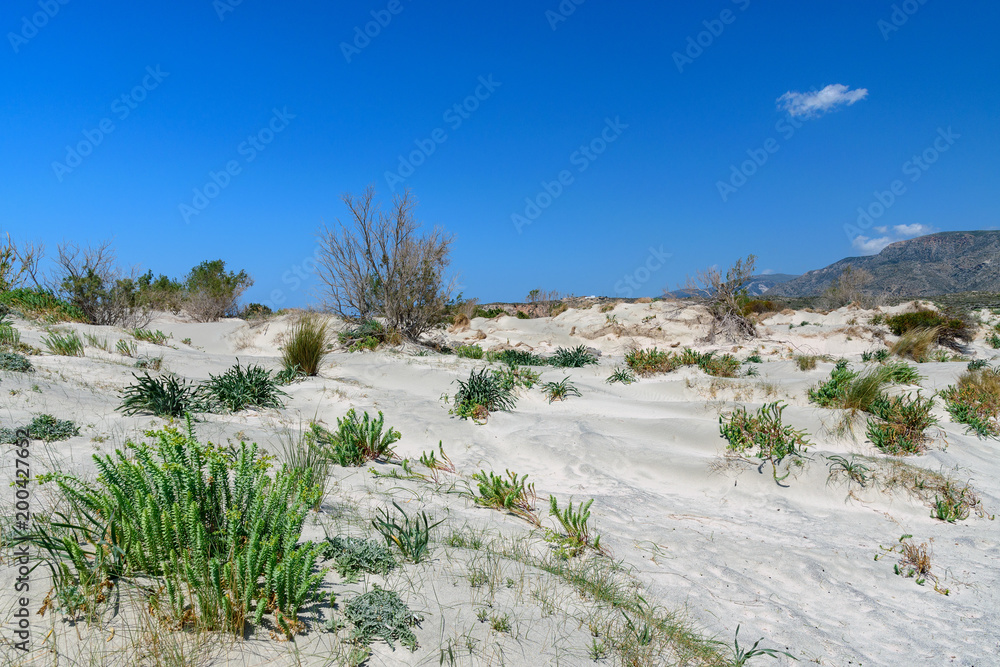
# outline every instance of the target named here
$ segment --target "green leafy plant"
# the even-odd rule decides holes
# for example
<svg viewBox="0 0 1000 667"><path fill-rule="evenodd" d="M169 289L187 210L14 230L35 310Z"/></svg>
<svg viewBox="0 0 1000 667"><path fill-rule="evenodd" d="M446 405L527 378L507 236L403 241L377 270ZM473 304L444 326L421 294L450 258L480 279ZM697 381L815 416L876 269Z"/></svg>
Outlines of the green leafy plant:
<svg viewBox="0 0 1000 667"><path fill-rule="evenodd" d="M370 319L363 321L358 325L340 332L338 338L340 344L347 348L349 352L357 352L365 350L374 350L383 345L399 345L402 341L402 336L398 331L385 327L379 320Z"/></svg>
<svg viewBox="0 0 1000 667"><path fill-rule="evenodd" d="M983 359L979 359L968 362L967 367L967 371L974 371L983 369L988 368L989 364L988 360Z"/></svg>
<svg viewBox="0 0 1000 667"><path fill-rule="evenodd" d="M519 388L530 389L540 380L540 374L527 367L509 365L499 369L492 369L493 374L504 390L514 390Z"/></svg>
<svg viewBox="0 0 1000 667"><path fill-rule="evenodd" d="M575 557L581 554L587 547L601 552L600 535L592 535L589 523L590 517L590 508L593 503L593 499L582 503L575 509L571 500L566 509L560 510L555 496L550 495L550 515L555 517L562 529L562 533L548 532L546 539L557 544L559 555L566 557Z"/></svg>
<svg viewBox="0 0 1000 667"><path fill-rule="evenodd" d="M748 649L740 646L738 640L740 625L738 625L735 633L734 644L732 648L732 663L734 667L743 667L753 658L765 656L777 659L780 656L785 656L797 661L799 659L790 653L769 648L759 648L760 643L765 640L763 638L759 639ZM725 645L723 642L716 641L715 643Z"/></svg>
<svg viewBox="0 0 1000 667"><path fill-rule="evenodd" d="M731 412L720 415L719 419L721 436L729 442L728 449L739 455L751 454L765 462L771 461L775 481L779 483L790 475L790 470L783 477L778 478L777 467L785 457L799 457L805 452L809 443L804 433L782 423L782 413L786 406L778 401L763 405L756 414L749 414L744 406L739 406Z"/></svg>
<svg viewBox="0 0 1000 667"><path fill-rule="evenodd" d="M512 388L504 382L494 373L485 368L471 371L467 381L457 380L459 388L454 397L454 404L453 413L462 418L470 418L476 421L485 422L490 412L513 410L516 402Z"/></svg>
<svg viewBox="0 0 1000 667"><path fill-rule="evenodd" d="M0 370L6 371L26 373L34 372L34 369L30 361L24 356L20 354L12 352L0 351Z"/></svg>
<svg viewBox="0 0 1000 667"><path fill-rule="evenodd" d="M16 347L20 342L20 333L11 323L4 320L2 315L0 315L0 346L5 347Z"/></svg>
<svg viewBox="0 0 1000 667"><path fill-rule="evenodd" d="M243 270L238 272L226 271L224 259L204 261L192 268L185 278L184 286L187 293L185 309L191 313L197 321L204 322L215 321L223 317L235 316L239 313L238 302L243 293L253 285L253 279Z"/></svg>
<svg viewBox="0 0 1000 667"><path fill-rule="evenodd" d="M343 419L337 418L337 432L332 433L316 424L311 425L317 443L331 460L342 466L361 466L370 461L391 459L396 456L391 446L401 438L401 433L393 428L384 429L384 414L379 410L377 418L371 418L366 411L361 419L352 407Z"/></svg>
<svg viewBox="0 0 1000 667"><path fill-rule="evenodd" d="M968 484L961 487L956 483L948 481L939 489L941 495L935 495L932 507L931 517L950 523L967 519L970 515L971 509L980 507L980 500Z"/></svg>
<svg viewBox="0 0 1000 667"><path fill-rule="evenodd" d="M182 417L190 413L206 411L207 407L202 391L194 383L172 376L151 377L147 372L140 376L132 375L138 382L122 390L122 403L117 409L125 415L130 416L141 413L147 413L163 417Z"/></svg>
<svg viewBox="0 0 1000 667"><path fill-rule="evenodd" d="M319 322L315 316L303 316L290 332L287 341L282 350L282 362L285 368L296 368L303 374L307 376L316 376L327 352L330 339L327 322Z"/></svg>
<svg viewBox="0 0 1000 667"><path fill-rule="evenodd" d="M985 341L991 348L996 349L1000 349L1000 334L996 333L992 333L990 336L985 339Z"/></svg>
<svg viewBox="0 0 1000 667"><path fill-rule="evenodd" d="M636 382L635 374L629 368L616 368L606 380L607 384L621 383L627 385Z"/></svg>
<svg viewBox="0 0 1000 667"><path fill-rule="evenodd" d="M598 364L598 360L583 344L574 348L567 348L559 347L548 360L549 364L555 367L566 368L580 368L589 365L594 365Z"/></svg>
<svg viewBox="0 0 1000 667"><path fill-rule="evenodd" d="M344 578L350 580L355 580L360 573L387 574L397 566L396 562L387 546L380 542L352 537L337 536L333 538L327 538L326 542L320 545L319 551L323 560L332 560L334 569Z"/></svg>
<svg viewBox="0 0 1000 667"><path fill-rule="evenodd" d="M860 486L865 487L869 481L871 469L862 463L857 461L854 456L849 460L843 456L839 455L832 455L827 457L830 474L831 477L838 475L844 475L851 481L857 482Z"/></svg>
<svg viewBox="0 0 1000 667"><path fill-rule="evenodd" d="M376 639L382 639L393 649L395 641L414 652L417 647L417 639L410 627L418 624L422 619L414 614L410 610L395 592L376 588L352 599L346 604L344 612L346 617L355 626L351 636L351 640L366 646Z"/></svg>
<svg viewBox="0 0 1000 667"><path fill-rule="evenodd" d="M260 624L264 612L273 612L275 625L289 637L303 628L297 612L312 598L323 574L315 571L317 548L310 542L299 545L303 523L318 490L304 486L298 475L282 468L274 477L268 476L269 462L254 445L243 444L235 451L223 450L197 441L189 418L186 433L170 428L148 433L154 444L129 442L112 456L94 455L98 476L93 484L59 471L45 476L42 482L55 482L70 510L68 514L57 513L50 525L22 539L44 550L59 592L79 588L90 606L100 603L99 590L123 578L143 583L137 588L148 597L150 609L172 627L192 626L244 635L247 623Z"/></svg>
<svg viewBox="0 0 1000 667"><path fill-rule="evenodd" d="M945 401L945 406L954 421L966 425L969 431L974 432L980 437L1000 438L1000 367L994 368L987 367L965 372L959 378L957 384L948 387L938 393Z"/></svg>
<svg viewBox="0 0 1000 667"><path fill-rule="evenodd" d="M71 332L64 335L56 332L50 332L50 334L42 338L42 342L51 354L63 356L84 356L84 347L83 342L76 332Z"/></svg>
<svg viewBox="0 0 1000 667"><path fill-rule="evenodd" d="M753 363L758 364L763 363L763 360L759 353L753 353L746 358L745 363Z"/></svg>
<svg viewBox="0 0 1000 667"><path fill-rule="evenodd" d="M506 477L496 475L492 472L481 471L472 475L472 479L477 483L478 493L472 493L472 499L479 505L511 513L527 520L535 525L539 523L534 511L536 496L533 484L527 484L527 475L520 476L508 470Z"/></svg>
<svg viewBox="0 0 1000 667"><path fill-rule="evenodd" d="M443 442L439 440L439 448L440 458L438 458L434 451L427 452L423 452L419 459L420 463L431 470L432 477L435 482L439 482L439 476L441 472L456 474L457 470L454 464L444 451L443 446Z"/></svg>
<svg viewBox="0 0 1000 667"><path fill-rule="evenodd" d="M643 376L648 376L660 373L665 373L674 370L679 365L675 359L675 355L669 352L661 351L655 348L645 350L632 350L627 353L625 359L627 366L636 373Z"/></svg>
<svg viewBox="0 0 1000 667"><path fill-rule="evenodd" d="M799 370L806 371L815 369L820 358L819 356L813 355L797 355L794 359Z"/></svg>
<svg viewBox="0 0 1000 667"><path fill-rule="evenodd" d="M544 393L550 404L557 400L562 401L571 396L581 397L581 395L576 386L567 377L562 380L557 382L547 382L540 386L543 393Z"/></svg>
<svg viewBox="0 0 1000 667"><path fill-rule="evenodd" d="M526 350L508 349L507 350L487 352L485 356L488 361L517 366L539 366L546 365L546 360L540 356Z"/></svg>
<svg viewBox="0 0 1000 667"><path fill-rule="evenodd" d="M972 340L973 332L966 317L926 310L906 313L888 317L886 323L892 333L897 336L903 336L912 332L920 332L935 331L934 342L951 347L955 346L958 341L968 342Z"/></svg>
<svg viewBox="0 0 1000 667"><path fill-rule="evenodd" d="M141 328L135 328L130 331L131 335L137 340L157 345L165 345L170 337L159 330L152 330Z"/></svg>
<svg viewBox="0 0 1000 667"><path fill-rule="evenodd" d="M427 512L422 512L412 518L394 500L393 505L399 513L400 518L394 516L386 509L382 508L378 509L378 516L372 520L372 525L386 540L387 544L394 544L405 558L414 563L421 563L429 554L430 531L444 521L430 524Z"/></svg>
<svg viewBox="0 0 1000 667"><path fill-rule="evenodd" d="M862 353L862 362L877 362L881 363L886 361L890 356L889 350L885 348L881 348L873 351L866 351Z"/></svg>
<svg viewBox="0 0 1000 667"><path fill-rule="evenodd" d="M237 359L238 363L219 376L211 375L209 380L203 384L204 395L219 408L233 413L249 408L268 408L279 409L285 406L280 398L287 395L277 387L278 383L269 370L257 365L242 367Z"/></svg>
<svg viewBox="0 0 1000 667"><path fill-rule="evenodd" d="M455 348L454 351L455 355L461 358L465 358L478 360L483 358L484 352L480 346L473 344L471 345L462 345Z"/></svg>
<svg viewBox="0 0 1000 667"><path fill-rule="evenodd" d="M925 430L937 423L937 419L930 414L934 403L932 398L912 397L908 394L904 396L888 397L882 396L873 401L869 407L873 417L868 419L867 428L867 436L878 449L889 454L899 455L919 453L925 449Z"/></svg>
<svg viewBox="0 0 1000 667"><path fill-rule="evenodd" d="M60 420L48 414L43 414L37 416L25 426L10 428L0 428L0 443L14 443L16 439L16 431L21 430L26 430L29 438L49 442L61 441L79 435L79 427L70 420Z"/></svg>
<svg viewBox="0 0 1000 667"><path fill-rule="evenodd" d="M137 346L135 342L123 339L119 339L116 344L116 351L123 356L128 357L135 357L137 353Z"/></svg>

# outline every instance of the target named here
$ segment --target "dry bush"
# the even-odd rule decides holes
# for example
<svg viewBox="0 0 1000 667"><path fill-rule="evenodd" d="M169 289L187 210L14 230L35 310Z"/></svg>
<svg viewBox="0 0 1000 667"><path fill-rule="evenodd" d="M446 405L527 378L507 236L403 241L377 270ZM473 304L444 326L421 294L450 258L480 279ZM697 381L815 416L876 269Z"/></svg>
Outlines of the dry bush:
<svg viewBox="0 0 1000 667"><path fill-rule="evenodd" d="M377 317L385 318L389 327L414 340L442 320L452 287L445 284L444 273L448 265L452 237L437 229L424 236L418 234L419 226L412 213L417 203L409 191L395 197L387 213L375 199L375 189L370 185L358 198L346 193L342 198L352 216L349 224L340 223L333 229L324 227L319 234L320 253L317 272L324 285L327 304L339 315L350 322L365 322Z"/></svg>
<svg viewBox="0 0 1000 667"><path fill-rule="evenodd" d="M36 245L30 242L26 243L19 247L11 238L8 232L6 242L0 243L0 292L6 292L26 285L29 279L37 287L42 287L38 274L38 267L41 260L44 256L44 246L40 244Z"/></svg>
<svg viewBox="0 0 1000 667"><path fill-rule="evenodd" d="M118 266L116 254L109 240L94 246L84 248L70 242L59 246L54 279L58 289L65 299L80 309L89 323L100 325L114 325L129 328L144 328L151 321L152 315L147 305L139 297L136 269L126 272Z"/></svg>
<svg viewBox="0 0 1000 667"><path fill-rule="evenodd" d="M748 301L746 287L753 275L756 259L752 253L745 259L740 259L728 269L724 279L720 271L714 267L698 273L694 279L689 279L685 288L697 292L708 292L707 305L712 315L711 329L705 339L709 343L714 343L718 337L734 342L757 336L754 322L744 314L744 306Z"/></svg>
<svg viewBox="0 0 1000 667"><path fill-rule="evenodd" d="M847 305L854 304L862 308L872 308L878 305L879 298L863 289L873 281L873 275L864 269L857 269L848 265L824 293L823 298L824 304L832 310Z"/></svg>

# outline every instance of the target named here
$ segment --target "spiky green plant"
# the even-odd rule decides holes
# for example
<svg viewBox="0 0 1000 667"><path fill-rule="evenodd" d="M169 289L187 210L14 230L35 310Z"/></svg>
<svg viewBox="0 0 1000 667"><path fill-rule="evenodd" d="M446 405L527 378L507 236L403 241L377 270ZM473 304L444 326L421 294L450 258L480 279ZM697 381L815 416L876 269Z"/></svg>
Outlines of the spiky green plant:
<svg viewBox="0 0 1000 667"><path fill-rule="evenodd" d="M963 373L959 378L957 384L948 387L938 393L945 401L945 407L955 422L966 425L969 431L975 432L979 437L989 437L1000 438L1000 367L994 368L985 367Z"/></svg>
<svg viewBox="0 0 1000 667"><path fill-rule="evenodd" d="M300 372L308 376L316 376L327 352L330 341L330 335L326 321L320 323L315 316L304 316L292 329L282 350L282 361L285 368L298 368Z"/></svg>
<svg viewBox="0 0 1000 667"><path fill-rule="evenodd" d="M343 418L337 420L338 427L336 432L331 432L314 423L311 427L317 443L329 459L341 466L361 466L369 461L395 458L395 453L391 446L401 438L401 433L392 427L384 431L384 414L379 410L377 418L371 418L366 411L361 419L356 412L352 407Z"/></svg>
<svg viewBox="0 0 1000 667"><path fill-rule="evenodd" d="M759 639L748 649L740 646L738 640L740 625L738 624L736 630L732 652L732 661L733 667L743 667L753 658L765 656L777 659L780 656L785 656L797 661L799 659L790 653L769 648L758 648L763 639ZM716 641L717 644L726 645L722 642Z"/></svg>
<svg viewBox="0 0 1000 667"><path fill-rule="evenodd" d="M881 396L872 402L869 409L873 416L867 421L867 436L878 449L889 454L899 455L919 453L925 448L924 444L927 439L924 431L938 422L931 414L934 403L932 398L923 398L918 394L915 399L908 394L904 396L889 397Z"/></svg>
<svg viewBox="0 0 1000 667"><path fill-rule="evenodd" d="M606 380L607 384L621 383L627 385L636 382L635 374L629 368L616 368Z"/></svg>
<svg viewBox="0 0 1000 667"><path fill-rule="evenodd" d="M589 509L595 500L582 501L575 510L571 501L566 509L560 510L555 496L550 495L550 515L556 519L562 528L562 533L551 533L547 536L548 540L557 544L561 555L568 557L575 557L581 554L586 548L590 548L601 552L600 535L592 535L589 523L591 514Z"/></svg>
<svg viewBox="0 0 1000 667"><path fill-rule="evenodd" d="M182 417L186 414L206 411L207 405L202 392L196 384L171 376L151 377L147 372L140 376L132 375L138 382L122 390L122 402L118 409L125 415L130 416L141 413L147 413L163 417Z"/></svg>
<svg viewBox="0 0 1000 667"><path fill-rule="evenodd" d="M165 345L170 337L159 330L153 330L138 328L130 330L131 335L137 340L158 345Z"/></svg>
<svg viewBox="0 0 1000 667"><path fill-rule="evenodd" d="M388 544L394 544L405 558L414 563L421 563L429 555L430 531L444 520L431 524L427 514L423 512L411 518L394 500L393 505L399 513L398 517L390 513L387 509L379 508L377 517L372 520L372 525L386 540Z"/></svg>
<svg viewBox="0 0 1000 667"><path fill-rule="evenodd" d="M996 333L992 333L990 336L985 339L985 341L991 348L996 349L1000 349L1000 334Z"/></svg>
<svg viewBox="0 0 1000 667"><path fill-rule="evenodd" d="M881 363L886 361L890 356L890 351L886 348L878 348L880 349L862 352L862 362L877 362Z"/></svg>
<svg viewBox="0 0 1000 667"><path fill-rule="evenodd" d="M521 477L507 469L507 477L495 475L492 471L488 472L483 471L473 474L472 478L477 484L477 493L471 493L473 501L482 506L512 513L523 518L536 525L539 523L534 511L536 496L533 483L527 484L527 474Z"/></svg>
<svg viewBox="0 0 1000 667"><path fill-rule="evenodd" d="M566 368L580 368L589 365L594 365L598 364L598 360L584 345L580 345L574 348L567 348L559 347L548 360L549 364L555 367Z"/></svg>
<svg viewBox="0 0 1000 667"><path fill-rule="evenodd" d="M119 339L116 344L116 351L123 356L128 357L135 357L137 353L137 346L135 342L124 339Z"/></svg>
<svg viewBox="0 0 1000 667"><path fill-rule="evenodd" d="M546 365L546 360L540 356L526 350L510 349L493 352L487 352L485 356L488 361L517 366L539 366Z"/></svg>
<svg viewBox="0 0 1000 667"><path fill-rule="evenodd" d="M512 365L508 365L500 369L493 369L492 373L500 383L501 387L504 389L513 391L519 388L530 389L540 380L540 374L527 367L523 367Z"/></svg>
<svg viewBox="0 0 1000 667"><path fill-rule="evenodd" d="M83 342L76 332L70 332L66 334L62 334L55 332L50 332L50 334L42 338L42 342L51 354L62 356L84 356L84 347Z"/></svg>
<svg viewBox="0 0 1000 667"><path fill-rule="evenodd" d="M790 471L778 478L777 467L785 457L797 457L804 453L809 443L805 433L782 423L782 413L786 406L779 402L762 405L756 414L749 414L744 406L739 406L731 412L719 415L720 435L728 441L728 449L740 455L749 454L764 461L771 461L775 481L779 483L790 475Z"/></svg>
<svg viewBox="0 0 1000 667"><path fill-rule="evenodd" d="M839 455L832 455L827 457L829 464L830 477L841 474L847 476L849 480L856 482L863 487L867 485L869 478L870 468L862 463L857 461L854 456L849 460L843 456Z"/></svg>
<svg viewBox="0 0 1000 667"><path fill-rule="evenodd" d="M290 637L302 627L297 612L312 598L323 574L315 571L317 548L310 542L300 545L301 529L318 490L304 486L298 474L282 469L271 478L269 459L254 446L243 443L235 452L199 443L189 418L186 433L169 427L149 434L154 444L129 442L112 456L94 455L98 476L93 484L59 471L45 476L42 482L55 482L70 510L21 540L41 547L53 572L57 590L82 589L87 605L93 609L102 596L91 597L116 579L136 579L149 599L150 610L173 626L193 626L244 635L248 623L259 624L265 612L273 612L275 625Z"/></svg>
<svg viewBox="0 0 1000 667"><path fill-rule="evenodd" d="M567 377L562 380L557 382L554 381L545 383L541 386L541 390L548 400L550 404L557 400L562 401L571 396L581 397L581 395L576 386Z"/></svg>
<svg viewBox="0 0 1000 667"><path fill-rule="evenodd" d="M462 418L471 418L477 421L486 421L490 412L512 410L516 402L513 389L487 368L471 371L467 380L457 380L459 388L454 397L454 404L453 413Z"/></svg>
<svg viewBox="0 0 1000 667"><path fill-rule="evenodd" d="M680 365L673 353L662 351L655 348L645 350L632 350L627 353L625 359L627 366L636 373L643 376L647 376L672 371Z"/></svg>
<svg viewBox="0 0 1000 667"><path fill-rule="evenodd" d="M20 342L20 333L10 322L4 321L0 316L0 346L5 347L16 347Z"/></svg>
<svg viewBox="0 0 1000 667"><path fill-rule="evenodd" d="M217 407L230 412L237 412L249 408L268 408L279 409L285 406L280 398L288 395L277 387L278 383L269 370L257 365L242 367L237 359L237 363L220 376L210 375L210 379L203 384L205 394Z"/></svg>

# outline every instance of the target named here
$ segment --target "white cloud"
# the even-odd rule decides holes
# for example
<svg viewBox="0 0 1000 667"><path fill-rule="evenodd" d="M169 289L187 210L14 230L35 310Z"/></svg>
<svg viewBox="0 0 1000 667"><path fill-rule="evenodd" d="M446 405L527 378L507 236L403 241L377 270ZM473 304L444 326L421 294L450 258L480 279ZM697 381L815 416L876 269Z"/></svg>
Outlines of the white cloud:
<svg viewBox="0 0 1000 667"><path fill-rule="evenodd" d="M866 98L869 90L863 88L851 90L848 86L841 84L831 84L821 90L808 93L795 92L789 91L777 99L779 108L786 110L791 116L817 117L842 105L851 105Z"/></svg>
<svg viewBox="0 0 1000 667"><path fill-rule="evenodd" d="M872 238L864 236L859 236L853 239L852 245L856 251L863 255L869 255L876 254L892 243L933 233L938 230L921 224L909 224L892 226L892 231L887 235ZM875 231L881 234L885 234L889 231L887 227L875 227Z"/></svg>
<svg viewBox="0 0 1000 667"><path fill-rule="evenodd" d="M776 273L776 271L772 269L766 269L762 271L762 275L772 275Z"/></svg>

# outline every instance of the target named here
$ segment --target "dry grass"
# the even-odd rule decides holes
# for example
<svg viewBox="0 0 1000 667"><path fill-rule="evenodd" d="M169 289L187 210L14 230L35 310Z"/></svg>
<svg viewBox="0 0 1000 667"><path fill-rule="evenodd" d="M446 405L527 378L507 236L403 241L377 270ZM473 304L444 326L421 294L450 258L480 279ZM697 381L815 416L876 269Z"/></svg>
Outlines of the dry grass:
<svg viewBox="0 0 1000 667"><path fill-rule="evenodd" d="M929 360L932 352L936 346L940 333L940 327L925 329L915 329L904 333L890 348L890 354L911 359L919 363L925 362Z"/></svg>

